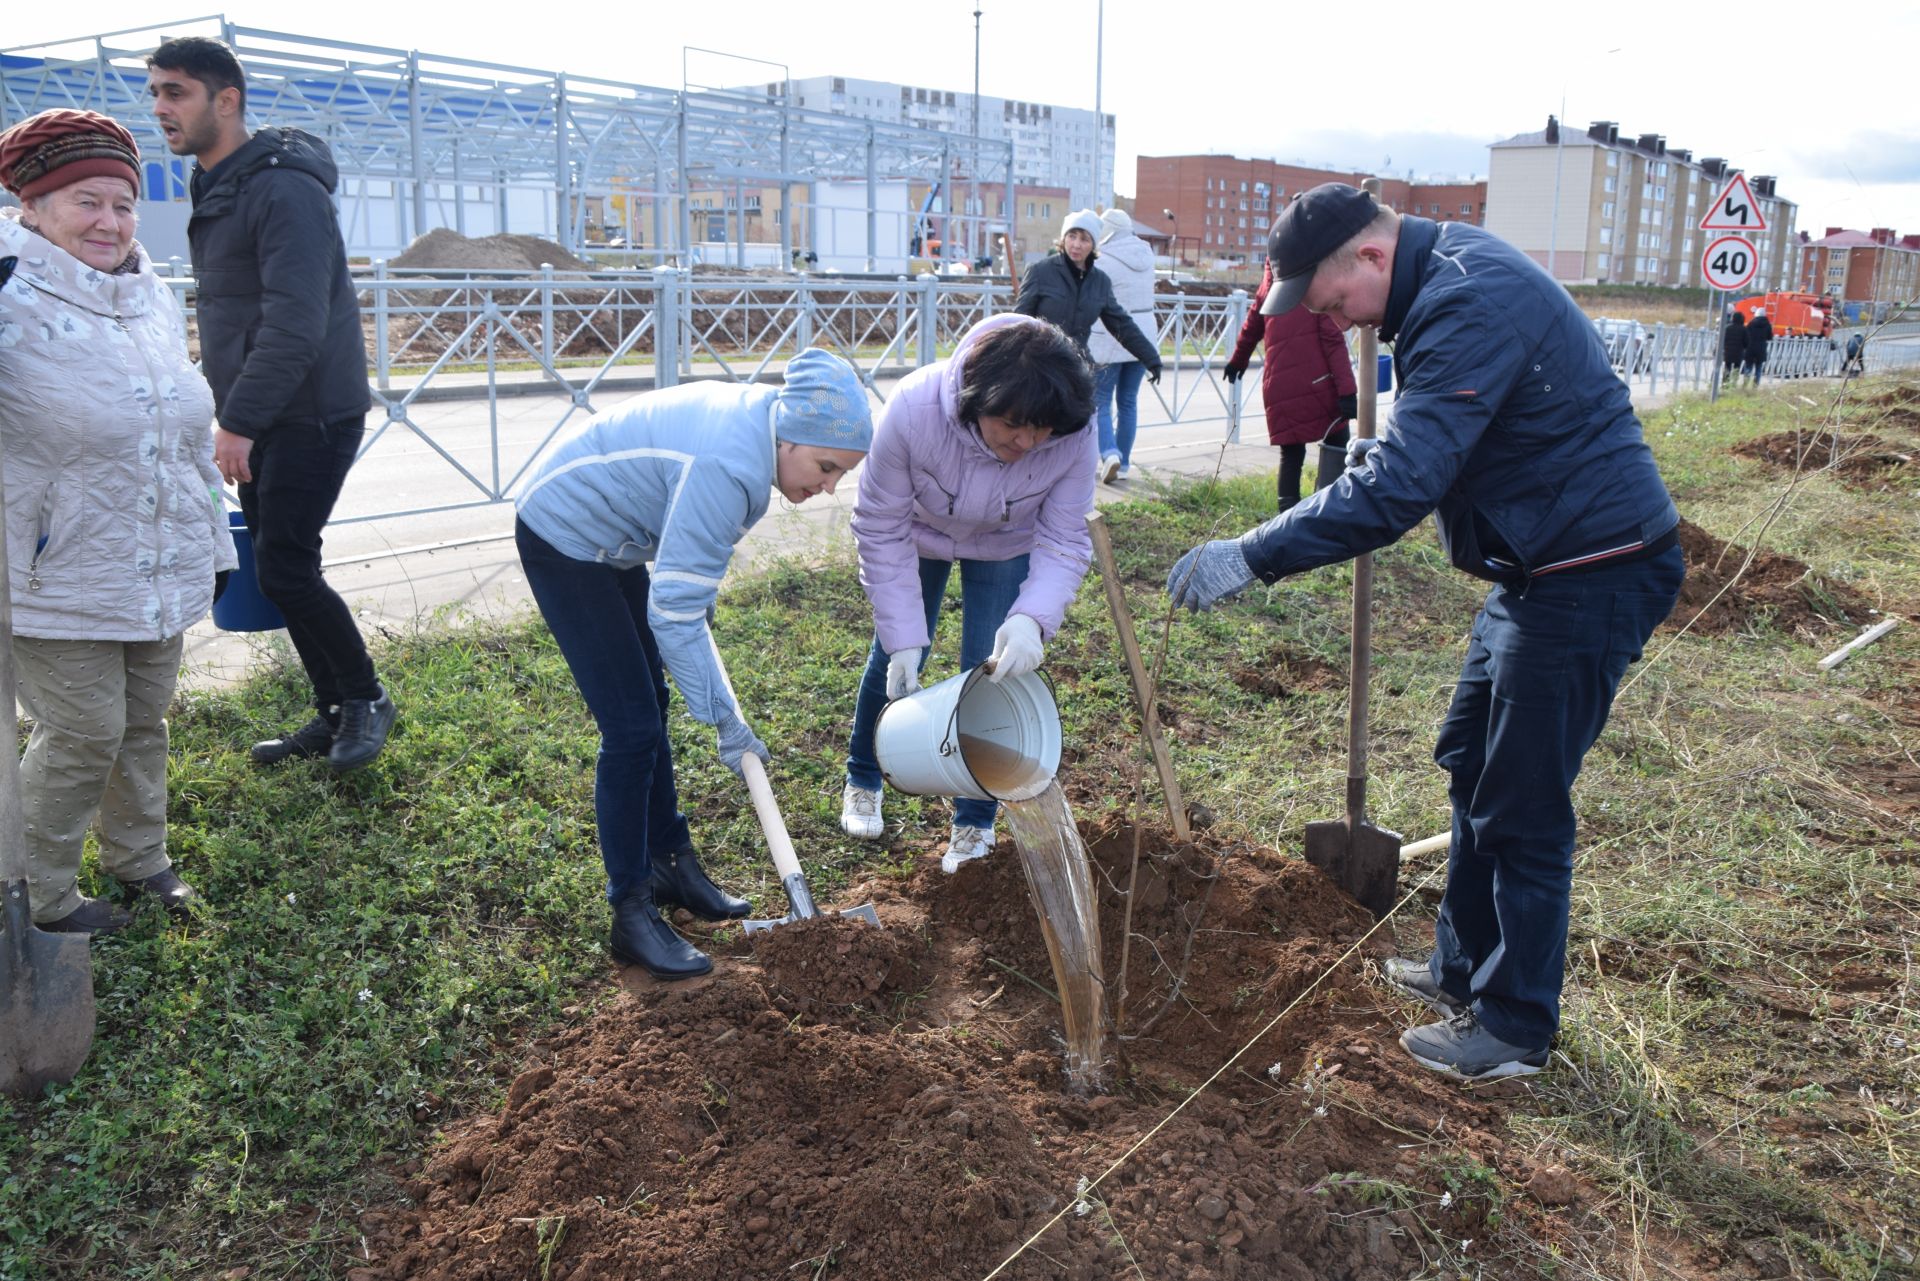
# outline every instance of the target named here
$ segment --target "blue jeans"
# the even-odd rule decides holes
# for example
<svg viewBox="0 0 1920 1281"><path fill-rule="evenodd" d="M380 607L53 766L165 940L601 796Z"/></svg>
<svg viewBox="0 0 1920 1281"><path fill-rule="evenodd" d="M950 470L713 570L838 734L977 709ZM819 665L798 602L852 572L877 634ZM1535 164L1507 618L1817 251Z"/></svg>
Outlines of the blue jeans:
<svg viewBox="0 0 1920 1281"><path fill-rule="evenodd" d="M1145 366L1136 360L1098 366L1096 385L1096 413L1101 458L1117 453L1124 467L1129 464L1138 424L1137 406L1139 389L1146 372ZM1118 421L1116 430L1114 406L1117 400Z"/></svg>
<svg viewBox="0 0 1920 1281"><path fill-rule="evenodd" d="M1436 743L1435 760L1451 774L1452 835L1447 884L1437 923L1432 975L1447 993L1474 1004L1484 1027L1505 1042L1531 1049L1547 1047L1558 1029L1576 828L1570 788L1606 721L1622 676L1677 598L1685 570L1681 550L1676 547L1644 561L1537 578L1523 592L1496 585L1475 620L1459 683Z"/></svg>
<svg viewBox="0 0 1920 1281"><path fill-rule="evenodd" d="M666 712L668 695L660 653L646 617L651 577L644 566L622 569L565 556L517 519L514 535L530 589L601 732L595 775L595 812L609 900L617 903L649 882L652 849L675 851L690 845L689 825L678 807Z"/></svg>
<svg viewBox="0 0 1920 1281"><path fill-rule="evenodd" d="M960 560L962 608L960 671L970 670L991 656L996 632L1005 621L1027 576L1029 557L1024 554L1005 561ZM847 778L854 787L877 790L884 784L876 752L875 727L886 702L888 658L876 635L861 681L847 760ZM953 561L923 558L919 560L920 584L929 638L934 635ZM953 799L954 824L992 829L997 812L997 802L972 798ZM922 654L922 670L931 651Z"/></svg>

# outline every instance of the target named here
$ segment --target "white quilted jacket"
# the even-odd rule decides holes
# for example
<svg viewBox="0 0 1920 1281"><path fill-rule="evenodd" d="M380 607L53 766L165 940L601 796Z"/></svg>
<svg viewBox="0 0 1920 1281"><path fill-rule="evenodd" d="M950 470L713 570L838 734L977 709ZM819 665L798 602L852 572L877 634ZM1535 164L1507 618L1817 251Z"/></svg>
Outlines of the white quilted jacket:
<svg viewBox="0 0 1920 1281"><path fill-rule="evenodd" d="M141 249L138 273L108 274L95 270L21 225L19 209L0 209L0 256L18 257L14 276L0 291L0 450L4 450L6 530L14 634L34 637L123 641L159 640L179 633L208 613L215 570L235 567L235 548L212 489L220 480L211 460L212 395L189 358L177 303Z"/></svg>

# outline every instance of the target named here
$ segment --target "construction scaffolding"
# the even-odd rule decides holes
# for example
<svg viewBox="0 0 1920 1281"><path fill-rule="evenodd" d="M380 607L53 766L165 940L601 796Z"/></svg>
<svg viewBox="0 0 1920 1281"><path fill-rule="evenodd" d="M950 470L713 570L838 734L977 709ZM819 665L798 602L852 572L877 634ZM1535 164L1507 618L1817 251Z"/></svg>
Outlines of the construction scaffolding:
<svg viewBox="0 0 1920 1281"><path fill-rule="evenodd" d="M186 201L190 160L169 155L147 107L145 56L166 36L215 35L232 46L246 74L249 124L298 127L329 142L341 172L339 204L350 253L388 257L434 227L474 236L510 232L547 236L574 253L590 247L589 225L647 265L685 266L713 258L716 228L746 266L750 211L762 220L753 239L772 247L767 217L778 224L779 268L790 266L796 248L849 270L898 271L917 215L904 196L910 184L938 190L936 211L954 238L985 245L1002 226L951 201L961 183L1005 187L1005 211L1015 209L1013 144L793 107L785 77L747 91L656 87L245 27L214 16L0 50L0 128L50 107L81 107L116 117L133 132L146 159L146 196L153 201Z"/></svg>

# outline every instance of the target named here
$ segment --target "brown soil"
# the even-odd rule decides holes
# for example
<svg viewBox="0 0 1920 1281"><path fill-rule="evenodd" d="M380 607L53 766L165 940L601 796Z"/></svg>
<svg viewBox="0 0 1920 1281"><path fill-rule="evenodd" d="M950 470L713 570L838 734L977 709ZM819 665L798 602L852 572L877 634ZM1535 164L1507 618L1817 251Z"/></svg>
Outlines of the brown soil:
<svg viewBox="0 0 1920 1281"><path fill-rule="evenodd" d="M593 271L593 264L574 256L556 243L533 236L506 233L471 239L447 228L436 228L415 239L404 252L389 261L390 266L399 268L443 270L538 270L542 264L550 264L557 271Z"/></svg>
<svg viewBox="0 0 1920 1281"><path fill-rule="evenodd" d="M1875 491L1902 488L1920 481L1920 472L1912 446L1900 446L1872 434L1844 436L1833 433L1810 433L1780 432L1744 442L1733 449L1733 453L1788 471L1812 472L1830 467L1842 482L1856 489Z"/></svg>
<svg viewBox="0 0 1920 1281"><path fill-rule="evenodd" d="M1268 698L1287 698L1301 693L1340 687L1346 683L1346 677L1339 669L1320 659L1296 653L1283 646L1274 648L1257 664L1236 665L1231 671L1232 678L1241 688Z"/></svg>
<svg viewBox="0 0 1920 1281"><path fill-rule="evenodd" d="M1491 1236L1486 1197L1455 1192L1442 1207L1446 1161L1483 1163L1521 1194L1502 1211L1510 1221L1593 1194L1505 1145L1499 1133L1512 1084L1466 1093L1409 1063L1393 1039L1420 1010L1400 1007L1363 982L1363 957L1385 950L1381 935L1348 957L1368 918L1309 866L1271 851L1143 831L1124 1063L1115 1065L1116 1093L1083 1099L1064 1092L1051 975L1016 857L1006 849L948 879L935 873L859 886L848 897L876 900L886 933L834 917L737 945L709 982L694 988L643 986L589 1022L537 1043L499 1113L462 1124L410 1187L411 1201L365 1215L369 1260L352 1281L632 1278L981 1278L1065 1207L1067 1213L1001 1275L1016 1278L1397 1278L1419 1270L1449 1240ZM1122 901L1136 830L1118 823L1085 833L1100 876L1107 974L1118 975ZM1148 1133L1317 979L1320 985L1176 1118ZM1144 1138L1145 1144L1085 1198L1075 1192Z"/></svg>
<svg viewBox="0 0 1920 1281"><path fill-rule="evenodd" d="M1856 626L1876 617L1866 599L1846 585L1815 574L1803 562L1775 553L1760 550L1742 573L1749 549L1719 540L1684 519L1678 528L1687 571L1678 603L1662 627L1673 630L1691 624L1693 632L1721 634L1742 630L1764 618L1778 627L1811 638L1831 628ZM1731 588L1715 597L1737 575Z"/></svg>

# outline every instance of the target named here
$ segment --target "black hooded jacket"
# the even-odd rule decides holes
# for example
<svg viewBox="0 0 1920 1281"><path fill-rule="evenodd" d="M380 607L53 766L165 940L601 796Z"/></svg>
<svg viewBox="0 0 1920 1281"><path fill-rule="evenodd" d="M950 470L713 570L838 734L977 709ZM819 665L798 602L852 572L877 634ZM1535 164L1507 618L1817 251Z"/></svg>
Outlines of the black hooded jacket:
<svg viewBox="0 0 1920 1281"><path fill-rule="evenodd" d="M1090 259L1084 269L1076 269L1065 255L1057 252L1032 264L1024 275L1013 311L1053 322L1085 353L1094 321L1105 323L1108 332L1152 373L1158 375L1162 364L1158 349L1115 298L1110 277L1094 268Z"/></svg>
<svg viewBox="0 0 1920 1281"><path fill-rule="evenodd" d="M193 212L189 225L203 371L214 393L219 426L255 440L283 425L311 426L364 414L370 404L365 346L357 300L331 194L337 182L337 168L325 142L297 129L266 128L209 171L196 168L192 178Z"/></svg>

